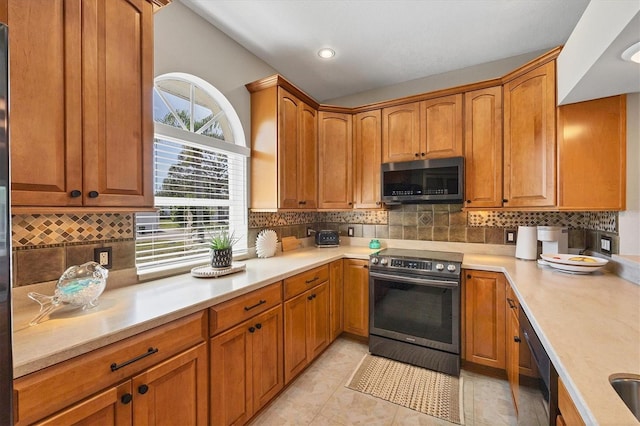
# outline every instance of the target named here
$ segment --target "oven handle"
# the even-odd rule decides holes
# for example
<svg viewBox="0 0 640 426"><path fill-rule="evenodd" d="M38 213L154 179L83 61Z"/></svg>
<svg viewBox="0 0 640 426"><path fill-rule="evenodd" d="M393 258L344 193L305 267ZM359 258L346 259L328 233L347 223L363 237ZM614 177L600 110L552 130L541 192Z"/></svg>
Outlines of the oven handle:
<svg viewBox="0 0 640 426"><path fill-rule="evenodd" d="M404 282L421 285L425 285L441 287L446 288L458 288L460 284L456 281L452 281L438 280L430 278L418 278L381 273L371 272L370 270L369 275L372 278L379 278L388 280L391 279L395 280L399 282Z"/></svg>

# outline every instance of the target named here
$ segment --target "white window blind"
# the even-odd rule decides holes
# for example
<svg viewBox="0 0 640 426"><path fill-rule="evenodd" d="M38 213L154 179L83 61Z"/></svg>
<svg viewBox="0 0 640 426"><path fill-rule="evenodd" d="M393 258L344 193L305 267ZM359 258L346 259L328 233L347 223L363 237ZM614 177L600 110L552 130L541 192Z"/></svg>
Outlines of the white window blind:
<svg viewBox="0 0 640 426"><path fill-rule="evenodd" d="M246 251L246 235L247 229L245 195L246 156L222 151L187 142L156 138L154 145L155 177L155 205L158 211L154 213L137 213L136 259L138 270L165 268L179 265L207 263L209 253L209 241L214 231L229 230L241 239L234 246L234 253Z"/></svg>
<svg viewBox="0 0 640 426"><path fill-rule="evenodd" d="M194 76L181 73L171 73L156 78L154 89L154 114L155 128L154 151L154 195L156 212L136 213L136 264L139 274L156 273L207 263L209 259L209 242L213 234L220 231L232 232L239 241L233 246L234 254L245 253L247 249L247 161L250 151L246 146L240 121L232 106L224 96L207 82Z"/></svg>

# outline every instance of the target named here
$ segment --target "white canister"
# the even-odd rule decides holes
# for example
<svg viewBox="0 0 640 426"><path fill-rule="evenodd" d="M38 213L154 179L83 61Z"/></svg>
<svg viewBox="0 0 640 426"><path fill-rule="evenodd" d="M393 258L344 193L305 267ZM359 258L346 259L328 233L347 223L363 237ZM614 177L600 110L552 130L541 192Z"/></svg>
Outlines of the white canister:
<svg viewBox="0 0 640 426"><path fill-rule="evenodd" d="M537 226L519 226L517 234L516 249L515 256L520 259L527 260L537 260Z"/></svg>

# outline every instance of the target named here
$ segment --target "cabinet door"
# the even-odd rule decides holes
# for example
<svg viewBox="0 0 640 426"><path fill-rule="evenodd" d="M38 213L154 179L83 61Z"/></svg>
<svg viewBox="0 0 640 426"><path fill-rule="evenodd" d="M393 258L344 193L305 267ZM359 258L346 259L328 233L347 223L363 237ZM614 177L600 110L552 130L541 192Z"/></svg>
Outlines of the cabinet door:
<svg viewBox="0 0 640 426"><path fill-rule="evenodd" d="M248 332L249 320L215 337L210 340L210 376L211 424L222 425L243 424L252 416L251 399L252 378L251 371L251 340Z"/></svg>
<svg viewBox="0 0 640 426"><path fill-rule="evenodd" d="M108 2L96 0L82 0L82 94L83 110L82 114L84 162L83 175L83 192L84 204L88 206L153 206L153 196L151 183L153 130L152 114L153 60L153 13L152 4L145 0L113 0Z"/></svg>
<svg viewBox="0 0 640 426"><path fill-rule="evenodd" d="M504 191L504 207L523 207L554 206L556 202L555 184L556 108L555 61L551 61L509 82L504 85Z"/></svg>
<svg viewBox="0 0 640 426"><path fill-rule="evenodd" d="M349 209L353 207L352 158L352 131L351 114L346 114L320 111L318 115L319 129L319 156L319 198L318 207L322 209Z"/></svg>
<svg viewBox="0 0 640 426"><path fill-rule="evenodd" d="M298 182L299 168L298 163L299 153L299 134L300 130L299 125L298 108L302 102L282 88L278 88L278 163L279 207L282 208L299 208L298 201Z"/></svg>
<svg viewBox="0 0 640 426"><path fill-rule="evenodd" d="M463 155L462 120L462 94L448 96L424 101L420 102L421 125L421 143L420 158L442 158Z"/></svg>
<svg viewBox="0 0 640 426"><path fill-rule="evenodd" d="M502 131L502 87L498 86L465 93L465 138L464 142L465 154L465 187L466 207L475 208L502 207L503 174L502 170L503 158Z"/></svg>
<svg viewBox="0 0 640 426"><path fill-rule="evenodd" d="M308 358L310 363L314 359L329 345L330 339L329 314L329 283L325 282L317 286L307 292L307 304L309 312L308 315L308 347L309 353Z"/></svg>
<svg viewBox="0 0 640 426"><path fill-rule="evenodd" d="M519 390L519 349L520 345L519 328L519 324L517 316L517 312L513 309L507 309L507 315L506 356L506 368L507 376L516 412L518 412Z"/></svg>
<svg viewBox="0 0 640 426"><path fill-rule="evenodd" d="M381 135L381 110L375 110L357 114L353 117L354 139L354 168L355 172L354 199L354 208L359 209L366 209L381 208L380 168L382 160L381 155L382 146Z"/></svg>
<svg viewBox="0 0 640 426"><path fill-rule="evenodd" d="M12 205L29 206L82 206L82 196L71 197L72 191L82 192L82 125L80 120L82 111L81 91L80 6L77 2L58 0L42 1L4 0L8 8L8 24L10 28L10 51L9 64L11 88L10 107L11 171Z"/></svg>
<svg viewBox="0 0 640 426"><path fill-rule="evenodd" d="M581 210L624 210L626 202L626 97L622 95L562 106L558 107L558 162L559 204L561 208Z"/></svg>
<svg viewBox="0 0 640 426"><path fill-rule="evenodd" d="M464 284L465 288L465 359L468 361L505 370L505 279L503 274L491 272L467 270Z"/></svg>
<svg viewBox="0 0 640 426"><path fill-rule="evenodd" d="M256 412L267 403L282 389L284 384L283 369L283 321L282 306L280 305L248 321L256 330L252 333L251 364L252 371L253 401L252 412ZM216 364L211 365L216 369Z"/></svg>
<svg viewBox="0 0 640 426"><path fill-rule="evenodd" d="M368 337L369 333L369 290L368 261L356 259L344 259L344 331L350 333L364 337Z"/></svg>
<svg viewBox="0 0 640 426"><path fill-rule="evenodd" d="M390 162L408 161L420 159L420 117L419 102L406 104L382 109L382 163Z"/></svg>
<svg viewBox="0 0 640 426"><path fill-rule="evenodd" d="M100 425L105 426L114 425L128 425L132 424L132 406L131 381L127 382L107 390L98 394L36 424L42 426L54 426L64 424L72 424L76 426L83 426Z"/></svg>
<svg viewBox="0 0 640 426"><path fill-rule="evenodd" d="M308 291L289 300L284 303L284 371L285 383L289 383L297 374L305 368L309 361L307 345L308 347L307 323L309 320L308 316L307 301Z"/></svg>
<svg viewBox="0 0 640 426"><path fill-rule="evenodd" d="M307 209L315 209L318 205L317 201L318 195L318 167L317 162L318 156L317 152L318 148L317 134L318 136L317 111L302 101L299 110L299 121L300 131L298 167L298 204L296 207Z"/></svg>
<svg viewBox="0 0 640 426"><path fill-rule="evenodd" d="M330 277L329 281L330 285L330 341L332 342L343 332L343 281L343 260L338 260L330 263Z"/></svg>
<svg viewBox="0 0 640 426"><path fill-rule="evenodd" d="M202 343L132 378L134 399L133 412L133 424L177 424L204 425L208 423L208 364L206 343Z"/></svg>

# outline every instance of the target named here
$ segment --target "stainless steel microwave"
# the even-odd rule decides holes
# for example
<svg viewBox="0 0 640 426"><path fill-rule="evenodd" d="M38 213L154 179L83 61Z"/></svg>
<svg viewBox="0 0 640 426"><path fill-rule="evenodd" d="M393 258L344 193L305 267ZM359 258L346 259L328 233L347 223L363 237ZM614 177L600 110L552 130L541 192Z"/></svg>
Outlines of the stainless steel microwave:
<svg viewBox="0 0 640 426"><path fill-rule="evenodd" d="M382 163L381 168L381 179L382 201L387 204L434 203L447 203L451 204L462 203L464 198L464 157L451 157L446 158L389 163Z"/></svg>

